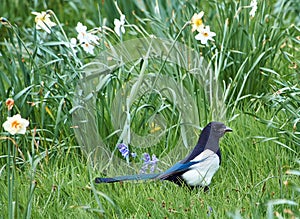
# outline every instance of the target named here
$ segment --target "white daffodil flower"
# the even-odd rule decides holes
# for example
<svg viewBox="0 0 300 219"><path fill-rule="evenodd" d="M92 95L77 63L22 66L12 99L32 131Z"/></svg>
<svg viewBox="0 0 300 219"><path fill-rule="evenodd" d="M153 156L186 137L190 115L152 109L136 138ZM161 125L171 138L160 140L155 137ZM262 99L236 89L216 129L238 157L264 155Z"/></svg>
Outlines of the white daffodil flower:
<svg viewBox="0 0 300 219"><path fill-rule="evenodd" d="M29 124L29 121L25 119L21 118L22 117L18 114L11 117L7 117L7 121L4 122L3 125L4 130L8 132L13 135L18 134L25 134L26 130L26 128Z"/></svg>
<svg viewBox="0 0 300 219"><path fill-rule="evenodd" d="M125 26L124 28L125 20L125 15L121 14L120 19L121 20L115 19L114 20L114 26L115 24L114 30L118 36L121 36L121 32L123 35L125 32Z"/></svg>
<svg viewBox="0 0 300 219"><path fill-rule="evenodd" d="M36 29L41 29L45 31L49 34L51 33L51 28L54 26L56 26L56 23L52 22L50 19L50 14L46 12L42 11L41 13L37 12L32 12L32 14L36 15L35 20L36 25Z"/></svg>
<svg viewBox="0 0 300 219"><path fill-rule="evenodd" d="M196 40L200 40L201 42L201 44L207 44L208 40L214 41L214 39L212 37L216 36L216 33L210 31L210 27L209 26L205 26L205 27L201 29L197 35L195 37Z"/></svg>
<svg viewBox="0 0 300 219"><path fill-rule="evenodd" d="M76 30L78 34L77 38L79 41L79 43L84 50L84 51L93 55L94 55L94 51L93 51L95 47L94 45L98 45L99 44L98 39L99 41L99 37L89 32L87 32L87 27L85 26L80 22L78 22L76 28Z"/></svg>
<svg viewBox="0 0 300 219"><path fill-rule="evenodd" d="M85 52L90 54L93 55L94 55L94 50L95 46L88 42L84 42L86 43L82 43L81 46L84 50Z"/></svg>
<svg viewBox="0 0 300 219"><path fill-rule="evenodd" d="M197 14L197 13L194 14L191 20L192 28L192 32L194 32L196 30L200 31L204 26L202 18L204 16L204 12L202 10L201 12Z"/></svg>
<svg viewBox="0 0 300 219"><path fill-rule="evenodd" d="M252 0L250 4L251 10L249 13L250 16L253 17L255 16L256 11L258 7L257 6L257 0Z"/></svg>
<svg viewBox="0 0 300 219"><path fill-rule="evenodd" d="M85 26L80 22L78 22L76 28L75 28L77 32L78 33L77 38L79 41L81 43L86 41L87 33L87 27Z"/></svg>

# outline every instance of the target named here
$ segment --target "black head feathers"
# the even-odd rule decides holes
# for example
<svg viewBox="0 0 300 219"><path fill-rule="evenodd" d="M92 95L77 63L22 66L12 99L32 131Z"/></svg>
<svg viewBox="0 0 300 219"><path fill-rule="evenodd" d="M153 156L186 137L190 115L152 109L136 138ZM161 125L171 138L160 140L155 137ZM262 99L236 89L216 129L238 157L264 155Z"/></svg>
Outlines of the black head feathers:
<svg viewBox="0 0 300 219"><path fill-rule="evenodd" d="M232 132L232 129L228 127L223 123L219 122L210 122L202 131L199 138L198 142L194 149L185 159L181 161L183 163L188 162L193 159L201 153L206 149L213 150L216 154L219 150L219 139L227 132Z"/></svg>

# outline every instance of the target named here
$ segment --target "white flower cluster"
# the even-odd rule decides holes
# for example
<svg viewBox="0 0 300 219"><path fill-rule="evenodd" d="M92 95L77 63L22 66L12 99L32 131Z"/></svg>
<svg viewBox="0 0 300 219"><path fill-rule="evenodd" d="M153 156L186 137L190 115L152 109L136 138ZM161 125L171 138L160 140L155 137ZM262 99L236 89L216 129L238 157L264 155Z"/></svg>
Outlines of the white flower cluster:
<svg viewBox="0 0 300 219"><path fill-rule="evenodd" d="M94 55L94 51L95 45L99 44L98 39L99 41L99 37L90 32L87 31L87 27L85 26L80 22L78 22L76 28L77 34L78 32L77 38L72 38L70 39L70 43L67 43L67 47L68 45L72 49L75 54L76 52L77 40L79 41L79 45L84 49L84 51L92 55ZM50 16L52 12L53 11L49 10L46 12L42 11L41 13L37 12L32 12L32 14L36 15L35 20L36 25L36 29L41 29L45 31L49 34L51 33L51 28L57 25L56 24L50 20ZM121 28L122 32L124 31Z"/></svg>
<svg viewBox="0 0 300 219"><path fill-rule="evenodd" d="M215 34L217 33L210 31L210 27L208 25L204 25L202 18L203 18L204 14L204 13L202 10L201 12L197 14L197 13L194 14L191 20L192 28L192 32L197 31L198 33L195 37L195 39L200 41L201 43L206 45L209 40L212 41L214 41L213 37L217 35Z"/></svg>
<svg viewBox="0 0 300 219"><path fill-rule="evenodd" d="M98 45L99 43L99 37L90 32L87 31L87 27L85 26L80 22L78 22L76 28L77 34L78 32L77 39L77 40L74 38L71 39L71 46L75 46L78 39L79 43L79 44L84 50L84 51L92 55L94 55L94 51L95 45Z"/></svg>

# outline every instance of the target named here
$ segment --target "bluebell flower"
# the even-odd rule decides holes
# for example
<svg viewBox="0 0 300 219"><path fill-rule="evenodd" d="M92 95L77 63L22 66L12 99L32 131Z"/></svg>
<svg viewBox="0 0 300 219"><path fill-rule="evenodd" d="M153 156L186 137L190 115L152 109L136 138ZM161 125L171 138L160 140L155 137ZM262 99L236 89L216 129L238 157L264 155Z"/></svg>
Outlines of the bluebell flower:
<svg viewBox="0 0 300 219"><path fill-rule="evenodd" d="M148 153L144 153L143 156L143 158L142 158L144 162L142 167L140 171L141 174L145 174L147 169L148 169L148 166L151 159L149 154Z"/></svg>
<svg viewBox="0 0 300 219"><path fill-rule="evenodd" d="M125 158L128 164L129 164L130 161L129 160L130 155L134 158L136 157L136 153L132 152L131 154L130 151L128 147L125 143L121 143L117 145L118 149L123 157Z"/></svg>
<svg viewBox="0 0 300 219"><path fill-rule="evenodd" d="M209 216L213 213L213 209L210 205L208 208L207 215Z"/></svg>
<svg viewBox="0 0 300 219"><path fill-rule="evenodd" d="M157 162L159 161L154 153L152 156L152 160L150 161L151 167L150 166L150 171L152 174L155 170L157 166Z"/></svg>
<svg viewBox="0 0 300 219"><path fill-rule="evenodd" d="M143 160L144 162L142 167L140 171L140 173L146 173L146 170L148 170L150 165L150 173L153 173L155 171L157 164L158 160L155 154L152 155L152 160L149 154L148 153L144 153L143 156Z"/></svg>
<svg viewBox="0 0 300 219"><path fill-rule="evenodd" d="M118 148L122 156L127 159L129 156L129 149L127 145L123 143L121 143L117 145Z"/></svg>
<svg viewBox="0 0 300 219"><path fill-rule="evenodd" d="M149 164L151 160L151 158L149 154L148 153L144 153L143 155L143 159L145 164Z"/></svg>
<svg viewBox="0 0 300 219"><path fill-rule="evenodd" d="M157 158L155 154L152 155L152 161L151 159L150 163L156 165L159 160Z"/></svg>

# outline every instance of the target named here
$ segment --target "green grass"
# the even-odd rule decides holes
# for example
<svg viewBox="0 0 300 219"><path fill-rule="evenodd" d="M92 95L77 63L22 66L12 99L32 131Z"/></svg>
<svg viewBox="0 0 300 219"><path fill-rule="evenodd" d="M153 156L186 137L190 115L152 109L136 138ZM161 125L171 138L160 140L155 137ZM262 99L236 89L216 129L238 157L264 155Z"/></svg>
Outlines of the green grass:
<svg viewBox="0 0 300 219"><path fill-rule="evenodd" d="M241 215L248 218L258 218L266 214L268 200L292 198L294 200L299 200L299 193L293 190L293 184L299 184L299 178L284 173L288 170L298 166L295 162L295 153L271 142L261 142L253 136L271 136L275 133L250 117L243 114L229 125L235 130L222 139L221 145L223 156L222 166L213 179L212 185L208 194L200 190L189 191L185 188L181 188L169 182L151 181L138 183L128 182L114 184L92 185L93 179L100 174L97 170L92 170L84 157L79 155L78 151L74 148L59 151L55 153L55 158L49 159L52 155L51 153L40 161L36 168L34 180L35 186L32 202L32 218L64 216L72 216L78 218L87 218L100 216L103 209L108 217L117 217L119 213L125 218L145 218L149 216L160 218L164 217L173 218L192 217L196 215L202 216L206 215L210 206L213 210L210 214L212 218L223 218L230 212L241 211ZM30 164L25 164L16 170L16 179L15 184L18 192L15 194L19 204L16 209L20 217L23 215L28 200L29 188L32 180L28 174L34 169ZM286 208L291 209L295 214L299 207L285 206L279 206L274 209L281 212ZM5 187L5 172L2 172L1 186ZM6 192L5 191L0 202L5 203ZM108 199L97 192L105 193L110 199ZM99 198L102 206L97 203L95 195ZM3 216L7 213L3 210ZM285 181L289 182L287 187ZM94 185L96 192L92 189Z"/></svg>
<svg viewBox="0 0 300 219"><path fill-rule="evenodd" d="M209 3L189 1L158 1L160 15L155 14L155 1L131 1L127 4L119 2L117 7L113 1L34 1L31 5L17 1L3 1L0 10L0 16L7 18L1 20L0 33L0 99L1 125L7 116L19 113L31 122L26 134L13 136L1 128L0 139L0 200L1 218L20 218L207 218L287 218L300 217L299 142L300 99L299 74L300 59L299 54L299 20L297 4L292 1L258 1L258 9L254 18L249 18L249 1L213 1ZM105 174L112 175L138 172L143 164L140 158L144 152L157 155L159 159L158 167L164 170L185 156L196 143L200 129L212 120L221 120L235 131L221 139L222 164L212 181L209 192L178 187L172 183L160 181L130 182L95 185L94 178ZM79 20L90 29L106 25L105 32L98 32L99 44L95 50L96 58L79 49L76 55L64 43L76 36L75 27ZM205 46L196 41L190 27L185 25L194 13L205 10L204 22L216 33L215 41ZM30 12L52 9L51 19L58 24L50 35L35 29L34 17ZM118 142L125 142L138 156L128 166L115 147ZM126 33L120 38L112 32L114 18L120 18L119 9L126 15ZM158 50L149 50L148 37L139 45L135 39L152 35L167 41L163 44L155 40ZM10 96L16 101L12 111L8 112L4 102ZM146 46L142 51L132 45ZM199 64L202 55L204 64Z"/></svg>

